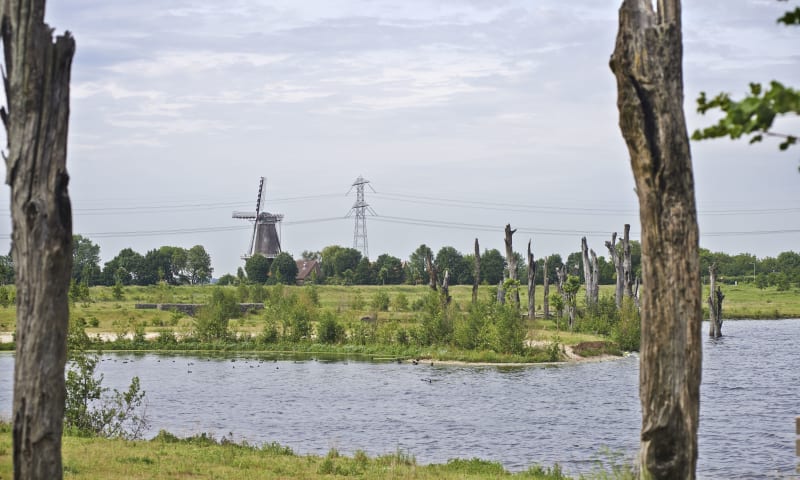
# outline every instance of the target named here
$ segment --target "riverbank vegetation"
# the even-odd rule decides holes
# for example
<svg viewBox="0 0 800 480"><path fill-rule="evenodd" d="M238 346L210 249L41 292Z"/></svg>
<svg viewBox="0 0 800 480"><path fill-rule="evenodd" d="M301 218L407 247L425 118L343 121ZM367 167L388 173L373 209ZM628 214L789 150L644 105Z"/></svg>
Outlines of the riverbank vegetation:
<svg viewBox="0 0 800 480"><path fill-rule="evenodd" d="M574 301L577 307L576 319L570 332L565 311L558 311L559 302L551 302L551 318L544 318L542 288L536 289L536 319L527 319L514 308L513 302L499 303L495 286L481 285L476 304L472 303L470 286L451 286L449 303L426 286L398 285L374 286L312 285L301 286L245 284L233 286L189 285L174 286L163 282L156 285L73 288L71 317L102 350L146 350L327 353L389 358L423 358L472 362L543 362L564 360L568 348L584 343L592 346L570 349L581 357L637 350L639 339L638 315L632 303L617 309L613 299L613 285L601 285L598 305L586 309L583 288L578 291ZM800 298L796 289L760 288L752 284L725 285L724 319L800 317ZM183 303L208 304L193 317L174 311L135 308L138 303L155 304ZM14 288L6 285L5 291L10 299L7 306L0 308L0 331L13 332L15 324ZM264 308L240 312L238 303L264 303ZM527 304L526 290L520 288L521 304ZM0 348L11 349L14 345L6 341Z"/></svg>
<svg viewBox="0 0 800 480"><path fill-rule="evenodd" d="M226 437L218 440L204 433L187 438L179 438L162 430L154 439L132 441L119 438L84 437L65 435L63 439L63 460L65 477L88 480L115 478L138 479L211 478L240 479L270 479L289 478L318 479L340 476L364 479L472 479L476 480L501 478L541 480L570 480L558 465L550 467L533 466L522 472L509 473L500 463L477 459L454 459L442 464L419 465L414 457L402 451L378 456L369 456L361 450L350 456L344 455L333 449L326 455L297 455L288 447L273 443L253 445ZM12 445L11 424L0 421L0 478L12 478ZM583 478L634 478L628 467L613 465L610 471L603 470Z"/></svg>

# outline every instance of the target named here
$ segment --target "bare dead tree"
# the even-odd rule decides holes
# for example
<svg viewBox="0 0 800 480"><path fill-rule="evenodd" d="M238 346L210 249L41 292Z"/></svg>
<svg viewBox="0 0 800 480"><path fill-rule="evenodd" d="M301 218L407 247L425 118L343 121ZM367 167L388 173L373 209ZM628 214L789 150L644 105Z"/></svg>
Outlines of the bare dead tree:
<svg viewBox="0 0 800 480"><path fill-rule="evenodd" d="M617 81L619 124L628 148L640 207L643 289L641 304L640 398L642 409L642 422L639 464L641 477L647 479L694 479L697 459L697 437L701 367L701 324L702 320L698 230L691 157L683 107L681 4L679 0L658 0L656 11L651 0L623 0L619 13L619 29L610 65Z"/></svg>
<svg viewBox="0 0 800 480"><path fill-rule="evenodd" d="M617 309L622 309L622 301L624 293L624 268L622 258L617 250L616 237L617 239L617 233L613 232L611 241L606 241L605 244L609 252L610 257L616 272L616 279L615 298Z"/></svg>
<svg viewBox="0 0 800 480"><path fill-rule="evenodd" d="M474 245L474 269L473 276L472 299L472 304L476 303L478 299L478 292L480 280L480 266L481 260L480 255L479 242L476 237Z"/></svg>
<svg viewBox="0 0 800 480"><path fill-rule="evenodd" d="M502 280L498 282L497 293L496 300L502 305L506 304L505 303L505 291L503 286L503 282Z"/></svg>
<svg viewBox="0 0 800 480"><path fill-rule="evenodd" d="M508 278L514 281L514 290L512 299L514 303L515 308L519 310L520 303L518 283L518 268L516 256L514 255L513 248L513 234L518 230L514 229L513 231L508 223L505 228L505 236L504 240L508 267Z"/></svg>
<svg viewBox="0 0 800 480"><path fill-rule="evenodd" d="M708 299L710 328L709 329L709 337L718 338L722 336L721 330L722 322L722 303L724 296L720 287L716 285L718 268L716 263L712 263L709 267L710 281L710 291Z"/></svg>
<svg viewBox="0 0 800 480"><path fill-rule="evenodd" d="M426 268L429 278L429 287L434 291L438 291L438 270L433 262L432 256L430 251L426 252L425 263Z"/></svg>
<svg viewBox="0 0 800 480"><path fill-rule="evenodd" d="M624 232L622 241L623 253L623 271L625 295L630 298L634 298L633 287L634 275L632 269L632 259L630 243L630 224L624 224Z"/></svg>
<svg viewBox="0 0 800 480"><path fill-rule="evenodd" d="M16 346L13 405L13 463L15 479L62 479L61 441L65 401L66 338L68 327L68 288L72 265L72 224L66 164L71 64L76 44L69 31L53 40L52 29L44 22L45 0L9 0L3 2L2 36L5 59L4 84L8 107L0 109L0 114L7 133L6 182L11 188L12 252L16 271L17 305Z"/></svg>
<svg viewBox="0 0 800 480"><path fill-rule="evenodd" d="M549 306L549 289L548 266L548 258L546 255L543 259L543 293L544 297L543 302L543 314L545 319L550 319Z"/></svg>
<svg viewBox="0 0 800 480"><path fill-rule="evenodd" d="M594 250L590 250L591 263L592 291L590 292L591 296L593 305L597 305L599 302L599 265L597 256Z"/></svg>
<svg viewBox="0 0 800 480"><path fill-rule="evenodd" d="M581 242L581 248L583 268L585 289L586 293L586 301L587 307L594 305L592 293L594 289L592 282L593 279L589 254L589 250L586 237L582 237Z"/></svg>
<svg viewBox="0 0 800 480"><path fill-rule="evenodd" d="M450 277L448 268L446 269L444 275L441 292L442 298L442 302L444 306L448 305L452 299L449 293L449 281Z"/></svg>
<svg viewBox="0 0 800 480"><path fill-rule="evenodd" d="M528 319L535 319L535 284L536 266L531 249L531 240L529 240L527 250L527 264L528 286Z"/></svg>

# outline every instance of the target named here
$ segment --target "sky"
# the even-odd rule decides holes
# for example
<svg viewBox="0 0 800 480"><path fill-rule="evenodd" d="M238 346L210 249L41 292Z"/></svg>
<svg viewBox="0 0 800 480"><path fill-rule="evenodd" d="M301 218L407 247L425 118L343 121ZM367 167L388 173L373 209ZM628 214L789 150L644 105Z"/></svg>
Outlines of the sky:
<svg viewBox="0 0 800 480"><path fill-rule="evenodd" d="M365 198L377 215L366 219L370 259L386 252L405 260L422 242L435 250L447 245L469 254L477 237L482 248L503 249L503 225L516 227L515 248L522 253L531 239L535 257L579 251L582 235L599 255L608 255L603 242L630 222L633 240L639 238L638 207L628 155L618 127L615 80L607 64L616 36L618 0L236 0L221 2L206 0L50 0L45 20L60 33L69 29L78 43L72 69L68 163L75 232L100 245L103 263L128 246L141 253L167 244L187 248L200 243L210 253L215 276L235 272L249 246L252 225L230 216L233 210L254 210L260 176L267 177L266 210L286 215L281 228L283 249L295 256L331 245L353 246L354 218L345 218L356 199L350 188L359 174L370 181ZM780 153L774 140L755 145L723 139L691 143L702 247L731 254L747 252L762 258L798 248L800 241L800 147ZM685 106L689 131L714 123L717 116L695 114L698 92L744 94L750 81L800 85L800 29L777 25L776 18L799 3L768 0L700 0L683 2ZM9 188L0 186L0 251L7 252L10 244ZM798 117L778 121L775 131L800 132Z"/></svg>

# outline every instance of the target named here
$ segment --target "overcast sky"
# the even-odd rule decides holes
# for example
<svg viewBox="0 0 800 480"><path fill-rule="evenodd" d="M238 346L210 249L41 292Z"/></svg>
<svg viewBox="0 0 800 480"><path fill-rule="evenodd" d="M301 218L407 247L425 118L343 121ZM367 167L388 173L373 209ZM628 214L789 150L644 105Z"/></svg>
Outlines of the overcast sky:
<svg viewBox="0 0 800 480"><path fill-rule="evenodd" d="M603 242L629 222L635 239L639 237L638 209L627 152L617 124L615 79L607 66L616 33L618 0L274 0L193 1L50 0L46 19L59 33L69 29L76 38L68 155L75 231L99 243L104 263L128 246L142 253L163 245L207 247L217 276L236 271L249 244L250 224L230 217L233 210L254 210L260 175L267 177L267 211L284 214L283 248L295 256L333 244L353 246L353 219L344 219L356 198L344 196L357 176L364 175L378 193L367 190L367 200L379 216L367 219L370 258L386 252L404 259L422 242L436 250L448 244L467 254L478 237L482 248L502 248L502 226L509 222L520 231L514 237L519 252L532 237L535 256L578 251L583 234L599 255L607 255ZM775 141L749 147L745 141L718 140L692 143L702 247L733 254L747 251L761 257L797 249L800 242L800 147L780 153ZM684 1L684 58L687 119L691 130L714 122L693 112L699 91L744 93L749 82L777 79L800 86L800 29L776 25L775 18L798 3L769 0ZM8 252L10 220L0 223L0 251ZM0 188L0 212L8 217L9 189ZM780 130L800 132L797 118L779 123Z"/></svg>

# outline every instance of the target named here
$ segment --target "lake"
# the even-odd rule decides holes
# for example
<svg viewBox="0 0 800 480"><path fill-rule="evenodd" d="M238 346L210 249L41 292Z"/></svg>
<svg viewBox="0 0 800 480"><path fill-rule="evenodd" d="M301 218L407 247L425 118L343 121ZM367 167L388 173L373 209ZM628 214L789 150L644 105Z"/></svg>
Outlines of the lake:
<svg viewBox="0 0 800 480"><path fill-rule="evenodd" d="M106 354L99 365L107 386L124 389L133 375L139 376L148 402L147 414L151 424L150 437L162 428L181 436L203 432L256 443L277 441L299 453L325 454L332 447L349 454L360 448L373 456L403 450L421 463L442 462L454 457L496 460L511 470L521 470L536 462L547 466L558 462L570 473L587 472L614 454L631 459L638 446L640 411L638 396L638 357L632 356L606 362L520 367L455 366L424 362L419 365L310 358L299 360L283 357L205 357L152 354ZM800 320L726 321L722 340L704 339L698 470L699 478L790 478L796 469L794 419L800 412L800 364L797 353L800 336ZM13 355L4 353L0 357L0 416L10 418Z"/></svg>

